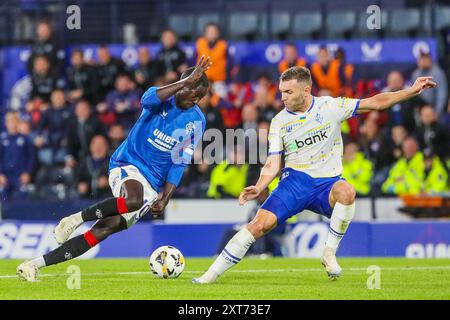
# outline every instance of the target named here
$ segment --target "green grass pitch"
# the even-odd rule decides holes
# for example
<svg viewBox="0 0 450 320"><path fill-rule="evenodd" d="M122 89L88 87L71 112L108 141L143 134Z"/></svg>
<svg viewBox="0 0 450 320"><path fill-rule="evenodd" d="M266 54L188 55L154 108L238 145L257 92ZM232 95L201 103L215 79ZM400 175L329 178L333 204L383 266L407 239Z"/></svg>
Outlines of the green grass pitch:
<svg viewBox="0 0 450 320"><path fill-rule="evenodd" d="M213 259L186 258L186 271L177 279L155 279L149 270L147 259L110 259L76 260L43 269L40 274L40 281L35 283L20 281L14 276L16 267L21 261L17 260L0 260L0 299L165 299L170 300L185 299L314 299L450 299L450 259L433 259L415 260L399 258L340 258L340 263L344 270L342 277L336 281L330 281L318 259L271 258L267 259L247 258L223 275L216 284L208 285L196 285L191 283L191 278L197 276L210 265ZM369 265L380 266L380 289L368 289L367 282L371 275L366 271ZM67 283L76 283L67 270L72 264L80 268L80 289L68 289Z"/></svg>

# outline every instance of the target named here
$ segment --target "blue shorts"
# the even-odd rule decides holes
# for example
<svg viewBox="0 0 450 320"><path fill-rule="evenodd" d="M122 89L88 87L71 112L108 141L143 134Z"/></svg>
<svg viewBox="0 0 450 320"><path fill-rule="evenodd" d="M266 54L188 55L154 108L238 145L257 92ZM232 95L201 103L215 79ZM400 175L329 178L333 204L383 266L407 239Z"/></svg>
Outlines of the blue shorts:
<svg viewBox="0 0 450 320"><path fill-rule="evenodd" d="M277 216L277 221L278 225L282 223L291 217L304 210L309 210L330 218L333 210L329 203L329 194L334 183L342 179L340 176L329 178L314 178L305 173L296 170L291 168L284 168L282 171L281 179L276 189L270 195L262 205L261 208L269 211L273 213Z"/></svg>

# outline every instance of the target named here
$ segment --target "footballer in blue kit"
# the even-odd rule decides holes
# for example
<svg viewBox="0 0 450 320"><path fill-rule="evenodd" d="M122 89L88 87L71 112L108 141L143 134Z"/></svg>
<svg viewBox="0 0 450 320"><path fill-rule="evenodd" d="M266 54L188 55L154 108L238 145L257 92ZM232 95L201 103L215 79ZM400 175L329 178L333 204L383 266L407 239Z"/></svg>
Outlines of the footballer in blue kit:
<svg viewBox="0 0 450 320"><path fill-rule="evenodd" d="M111 234L130 228L144 215L150 211L157 215L161 214L182 178L185 166L190 163L196 146L205 131L205 119L197 103L208 93L209 83L205 73L212 64L209 57L202 56L198 61L197 65L185 71L178 82L161 87L150 87L141 98L142 112L126 139L110 158L109 183L114 197L108 198L85 209L62 219L55 228L54 233L55 238L60 247L44 255L20 264L16 270L19 278L29 281L36 281L39 269L51 265L75 258L107 238ZM87 221L97 221L90 230L81 235L69 239L70 235L82 224Z"/></svg>

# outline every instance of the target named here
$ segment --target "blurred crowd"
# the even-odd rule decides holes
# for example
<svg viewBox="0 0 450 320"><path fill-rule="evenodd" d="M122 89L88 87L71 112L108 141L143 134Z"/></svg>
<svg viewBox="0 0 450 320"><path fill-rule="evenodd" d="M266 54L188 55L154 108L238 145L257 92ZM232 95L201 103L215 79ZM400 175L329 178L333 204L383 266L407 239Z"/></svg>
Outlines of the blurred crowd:
<svg viewBox="0 0 450 320"><path fill-rule="evenodd" d="M176 81L188 65L186 54L180 47L174 30L165 30L161 36L161 50L152 54L145 46L138 49L139 64L134 67L126 66L122 60L111 55L107 47L102 45L97 48L96 61L86 59L84 52L78 48L71 51L69 65L65 66L62 50L53 39L51 24L43 20L36 26L37 34L28 63L29 75L11 91L11 102L4 117L4 126L0 136L0 195L2 199L71 199L80 197L97 198L110 195L107 175L109 157L125 138L141 112L140 96L150 86L160 86ZM428 52L420 52L415 71L407 75L393 69L385 79L372 80L356 79L354 66L347 63L344 50L339 49L332 54L324 47L319 48L314 62L300 56L294 43L285 43L283 58L278 67L280 73L292 66L306 66L310 68L314 83L313 94L362 98L381 92L393 92L408 86L419 76L431 75L439 85L436 89L425 92L414 100L402 102L383 112L375 112L352 118L342 124L344 139L343 176L354 185L359 195L442 193L448 192L450 105L446 75L439 65L434 63ZM221 38L219 26L212 23L206 26L204 35L196 41L196 56L209 55L214 63L207 74L212 84L209 94L199 104L207 120L206 129L213 128L225 133L226 129L257 129L257 137L246 137L250 143L266 142L270 121L283 107L277 87L277 80L265 73L246 83L235 81L239 68L228 55L228 42ZM237 147L223 152L223 161L218 164L208 164L201 160L202 150L197 150L194 156L196 164L187 167L183 181L175 196L220 198L237 197L244 186L254 183L258 177L261 165L239 164L242 157L248 157L246 147ZM258 160L263 163L265 154Z"/></svg>

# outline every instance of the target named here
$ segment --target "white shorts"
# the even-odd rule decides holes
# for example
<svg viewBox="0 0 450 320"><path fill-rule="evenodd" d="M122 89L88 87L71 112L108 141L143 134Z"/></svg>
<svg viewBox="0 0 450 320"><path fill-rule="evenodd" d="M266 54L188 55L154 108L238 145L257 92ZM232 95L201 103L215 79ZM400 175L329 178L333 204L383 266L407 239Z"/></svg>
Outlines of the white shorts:
<svg viewBox="0 0 450 320"><path fill-rule="evenodd" d="M154 201L156 201L158 197L158 193L155 191L147 180L139 171L135 166L131 165L121 167L117 167L109 171L109 184L113 194L115 198L120 196L121 187L124 182L128 180L135 180L141 183L143 186L144 200L143 198L144 203L142 207L138 210L133 212L122 214L122 217L126 220L127 224L127 228L129 228L136 223L143 216L150 210L150 208Z"/></svg>

